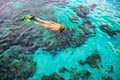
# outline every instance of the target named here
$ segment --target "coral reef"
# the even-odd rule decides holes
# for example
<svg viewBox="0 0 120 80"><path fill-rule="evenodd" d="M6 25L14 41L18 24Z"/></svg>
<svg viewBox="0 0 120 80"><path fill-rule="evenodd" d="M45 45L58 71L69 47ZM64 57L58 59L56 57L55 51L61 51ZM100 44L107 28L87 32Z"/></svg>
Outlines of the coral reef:
<svg viewBox="0 0 120 80"><path fill-rule="evenodd" d="M57 6L61 7L65 7L69 2L66 0L60 0L62 1L57 0L59 1L53 1L53 5L54 4Z"/></svg>
<svg viewBox="0 0 120 80"><path fill-rule="evenodd" d="M107 72L109 73L113 73L114 69L114 66L112 64L109 68L108 66Z"/></svg>
<svg viewBox="0 0 120 80"><path fill-rule="evenodd" d="M60 73L64 73L64 72L68 71L66 67L62 66L59 70Z"/></svg>
<svg viewBox="0 0 120 80"><path fill-rule="evenodd" d="M84 80L84 79L86 80L90 79L88 78L93 74L91 72L87 70L83 70L82 72L81 70L81 79Z"/></svg>
<svg viewBox="0 0 120 80"><path fill-rule="evenodd" d="M74 68L68 69L63 66L62 66L59 71L60 72L54 72L53 74L47 75L43 75L41 78L41 80L83 80L88 80L89 78L92 74L89 70L82 70L80 71L76 68ZM69 78L65 79L67 78L64 79L63 76L65 74L69 74L69 76L66 76ZM62 73L61 71L62 69ZM65 71L66 71L66 72L65 73Z"/></svg>
<svg viewBox="0 0 120 80"><path fill-rule="evenodd" d="M14 80L12 79L21 80L25 80L30 77L32 77L36 69L36 65L32 60L32 55L27 53L25 53L24 49L20 46L16 46L12 47L4 52L1 56L0 54L0 80Z"/></svg>
<svg viewBox="0 0 120 80"><path fill-rule="evenodd" d="M87 64L88 64L93 68L99 68L100 67L101 59L100 55L98 54L92 54L92 55L87 57L85 61L81 60L78 61L78 63L82 65Z"/></svg>
<svg viewBox="0 0 120 80"><path fill-rule="evenodd" d="M94 30L93 33L89 31L93 30L92 29L91 30L88 24L86 24L82 25L80 31L79 29L79 33L75 34L74 35L75 31L75 30L66 29L65 31L61 33L62 32L55 32L49 31L46 29L41 27L29 26L33 24L32 23L26 24L28 23L21 24L23 23L12 22L14 23L18 23L11 26L9 25L12 23L8 23L4 22L4 24L6 24L10 27L6 28L7 27L3 28L8 30L8 32L7 33L0 37L0 45L1 43L0 48L1 46L0 51L1 53L5 51L5 50L10 48L12 46L16 45L20 45L32 53L37 49L39 48L43 48L43 49L52 53L54 53L59 50L61 50L65 48L70 46L75 47L77 47L84 43L87 37L86 36L94 33ZM4 31L0 31L3 33L4 33ZM50 35L47 35L48 34ZM48 40L45 40L46 39Z"/></svg>
<svg viewBox="0 0 120 80"><path fill-rule="evenodd" d="M102 80L113 80L111 76L102 76Z"/></svg>
<svg viewBox="0 0 120 80"><path fill-rule="evenodd" d="M68 1L66 0L46 0L44 1L40 0L42 1L42 5L47 4L51 4L52 3L56 5L56 6L63 7L67 5L68 3Z"/></svg>
<svg viewBox="0 0 120 80"><path fill-rule="evenodd" d="M92 67L99 67L99 63L101 62L101 59L99 54L92 54L91 56L87 57L86 61L84 61Z"/></svg>
<svg viewBox="0 0 120 80"><path fill-rule="evenodd" d="M0 52L1 54L6 50L13 46L19 45L23 47L24 49L30 53L34 53L35 50L39 48L43 48L42 49L47 51L53 54L60 50L61 50L68 47L77 47L83 44L87 38L91 35L95 33L90 26L92 25L88 24L88 21L82 24L84 25L80 26L81 28L78 29L78 33L76 35L76 29L68 29L67 27L65 31L61 33L62 32L57 32L49 31L49 30L42 27L35 26L32 22L26 23L23 20L24 16L31 14L37 16L41 16L45 18L46 19L51 20L55 20L54 11L55 13L54 9L49 8L54 6L40 6L36 3L34 3L35 5L33 9L32 7L30 6L34 4L29 3L31 4L27 5L23 5L24 9L21 8L13 12L6 13L4 17L1 21L0 24L1 35L0 38ZM47 1L43 1L41 4L45 3L46 5L47 3ZM3 12L1 15L2 15L5 13ZM55 2L54 0L52 1ZM49 0L51 1L53 0ZM47 10L47 14L46 12ZM11 13L11 17L10 15ZM9 19L8 17L9 15ZM49 1L48 2L49 4ZM56 2L57 4L57 1ZM75 17L74 18L75 20Z"/></svg>
<svg viewBox="0 0 120 80"><path fill-rule="evenodd" d="M69 70L70 77L69 80L78 80L82 77L80 77L81 75L80 71L77 71L77 69L73 68L70 69L72 70Z"/></svg>
<svg viewBox="0 0 120 80"><path fill-rule="evenodd" d="M81 5L74 9L74 13L75 11L76 13L79 17L85 18L90 12L90 10L94 10L97 6L97 4L92 4L88 6L84 5Z"/></svg>
<svg viewBox="0 0 120 80"><path fill-rule="evenodd" d="M67 6L68 2L67 0L17 0L11 0L12 2L9 0L1 0L0 3L0 57L0 80L27 80L27 79L32 77L32 76L36 78L37 77L42 78L39 80L95 80L92 78L95 78L100 75L101 80L113 80L114 76L119 80L119 72L120 71L116 72L118 67L118 71L119 70L119 66L117 67L117 54L112 54L112 51L108 57L106 53L109 53L109 51L106 52L105 53L103 49L110 49L110 47L106 46L100 47L99 50L103 50L105 54L102 58L103 59L104 56L107 56L105 60L102 60L103 66L104 65L101 70L101 57L99 53L95 52L90 55L85 59L87 60L82 60L80 59L76 65L76 60L78 60L78 58L83 58L86 57L86 53L85 56L81 54L78 55L79 51L79 49L82 54L92 48L91 45L96 45L96 43L95 44L90 42L90 46L87 50L85 49L84 51L84 46L80 47L80 50L78 47L85 43L86 40L91 37L95 36L96 32L95 31L95 25L93 25L91 19L90 21L87 16L90 12L90 10L94 10L97 6L97 4L93 4L89 6L83 5L81 5L73 10L74 12L73 11L69 9L73 9L71 3ZM40 18L46 20L50 20L61 23L64 23L65 27L65 31L61 32L57 32L51 31L47 29L36 25L31 22L27 23L22 19L27 15L32 15ZM100 29L104 32L110 36L114 36L120 33L120 30L112 30L109 26L108 24L101 24ZM104 15L100 15L101 12L102 14L102 9L104 12L103 6L100 10L101 5L98 10L97 10L99 14L94 16L90 13L91 17L90 18L94 21ZM45 50L40 52L40 54L36 54L34 58L38 64L36 74L35 72L36 68L36 64L33 60L33 54L38 48L42 48L39 50ZM54 57L48 54L43 54L47 51L54 55L59 51L63 50L66 49L64 52L63 54L61 54ZM48 75L47 72L49 73L56 70L60 66L59 71ZM108 61L109 67L106 63L106 61L107 57L112 58L112 59ZM68 16L60 15L59 18L56 14L62 13ZM108 16L104 16L103 20L106 22ZM48 64L43 65L43 58ZM65 12L61 10L64 9L68 9L68 13ZM99 37L97 36L90 40L99 39ZM102 45L102 43L99 44L99 40L97 42L98 42L97 47ZM82 4L80 0L76 5L81 4ZM88 64L87 66L78 66L81 65ZM3 7L1 2L5 2ZM65 24L68 20L69 25ZM106 11L110 12L108 7ZM113 40L110 38L107 40L111 40L110 42ZM64 18L63 21L58 19L61 19ZM37 55L41 55L40 56L36 58ZM68 68L72 66L71 70ZM89 41L88 41L85 46L89 43ZM96 22L97 25L100 22ZM53 63L58 63L56 67L56 64ZM83 18L83 24L82 22L81 18L82 20ZM69 53L66 55L64 53ZM47 69L51 71L46 71ZM79 56L83 56L84 57L79 57ZM70 15L66 14L71 14L71 17ZM69 48L71 49L67 49L65 48ZM50 69L48 69L48 65ZM98 72L98 74L94 74ZM44 75L41 77L39 76ZM102 40L101 37L100 40ZM88 67L89 64L90 67ZM76 0L75 3L77 2ZM96 17L95 19L93 18ZM101 34L100 37L102 36ZM76 48L78 49L73 49ZM88 52L87 55L89 54ZM115 60L113 59L116 58ZM55 70L54 68L55 65Z"/></svg>
<svg viewBox="0 0 120 80"><path fill-rule="evenodd" d="M64 78L59 75L59 74L55 72L56 73L50 74L52 75L48 75L46 76L47 75L42 76L41 80L66 80Z"/></svg>
<svg viewBox="0 0 120 80"><path fill-rule="evenodd" d="M79 19L79 17L77 16L69 16L69 20L73 23L78 23Z"/></svg>
<svg viewBox="0 0 120 80"><path fill-rule="evenodd" d="M84 5L80 5L80 6L74 9L74 10L78 16L82 17L86 17L87 14L89 14L89 8L88 7Z"/></svg>
<svg viewBox="0 0 120 80"><path fill-rule="evenodd" d="M120 34L120 30L112 30L111 27L110 29L108 24L107 24L101 24L100 27L101 30L106 33L110 36L114 36L118 34L119 32Z"/></svg>
<svg viewBox="0 0 120 80"><path fill-rule="evenodd" d="M88 80L91 74L92 76L92 74L90 71L86 70L78 71L78 70L73 68L71 72L70 70L70 79L68 80Z"/></svg>
<svg viewBox="0 0 120 80"><path fill-rule="evenodd" d="M79 27L84 34L85 35L87 36L85 37L90 37L95 36L96 32L95 31L95 25L92 24L92 21L86 18L84 18L84 23Z"/></svg>

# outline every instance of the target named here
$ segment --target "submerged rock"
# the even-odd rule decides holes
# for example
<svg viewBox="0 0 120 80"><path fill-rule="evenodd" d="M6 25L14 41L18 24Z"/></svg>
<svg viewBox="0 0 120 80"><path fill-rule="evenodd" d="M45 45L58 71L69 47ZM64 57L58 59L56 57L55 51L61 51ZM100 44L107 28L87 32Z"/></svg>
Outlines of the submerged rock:
<svg viewBox="0 0 120 80"><path fill-rule="evenodd" d="M71 69L65 68L64 66L60 68L59 73L56 73L56 72L52 74L48 75L43 75L41 78L41 80L83 80L88 80L91 75L92 75L91 71L87 70L79 70L76 68L69 68ZM66 75L66 74L70 75L66 77L68 78L66 79L67 78L63 75Z"/></svg>
<svg viewBox="0 0 120 80"><path fill-rule="evenodd" d="M109 68L108 66L107 72L109 73L113 73L114 69L114 66L112 64Z"/></svg>
<svg viewBox="0 0 120 80"><path fill-rule="evenodd" d="M88 80L88 78L93 74L91 72L87 70L83 70L82 72L81 70L81 79L84 80Z"/></svg>
<svg viewBox="0 0 120 80"><path fill-rule="evenodd" d="M74 13L75 11L77 15L83 18L85 18L90 12L90 10L94 10L97 6L97 4L92 4L88 6L84 5L81 5L74 9Z"/></svg>
<svg viewBox="0 0 120 80"><path fill-rule="evenodd" d="M59 70L60 73L66 73L64 72L68 71L66 67L62 66Z"/></svg>
<svg viewBox="0 0 120 80"><path fill-rule="evenodd" d="M79 59L78 64L82 65L86 64L86 62L82 60L80 60Z"/></svg>
<svg viewBox="0 0 120 80"><path fill-rule="evenodd" d="M71 68L69 71L70 76L69 80L79 80L80 78L80 73L81 75L80 71L79 71L75 68Z"/></svg>
<svg viewBox="0 0 120 80"><path fill-rule="evenodd" d="M50 75L46 75L42 76L41 80L66 80L57 73L54 73Z"/></svg>
<svg viewBox="0 0 120 80"><path fill-rule="evenodd" d="M102 24L100 27L101 30L106 33L110 36L114 36L118 34L119 32L120 34L120 30L114 30L110 29L108 24Z"/></svg>
<svg viewBox="0 0 120 80"><path fill-rule="evenodd" d="M90 56L88 56L85 62L91 66L91 67L96 68L94 67L99 67L99 63L101 62L101 58L99 54L93 54Z"/></svg>
<svg viewBox="0 0 120 80"><path fill-rule="evenodd" d="M96 32L95 31L95 25L93 25L91 21L88 19L84 18L84 22L79 28L83 31L86 36L86 37L90 37L95 36Z"/></svg>
<svg viewBox="0 0 120 80"><path fill-rule="evenodd" d="M102 80L113 80L111 76L102 76Z"/></svg>
<svg viewBox="0 0 120 80"><path fill-rule="evenodd" d="M0 55L0 80L15 80L13 79L18 80L26 80L30 77L32 77L36 69L36 65L32 60L32 55L24 53L25 52L23 48L19 46L15 46L13 47L12 47L6 51L5 50L4 54Z"/></svg>
<svg viewBox="0 0 120 80"><path fill-rule="evenodd" d="M73 67L70 71L69 69L70 76L69 80L88 80L89 78L92 74L89 70L82 70L80 71L74 68Z"/></svg>

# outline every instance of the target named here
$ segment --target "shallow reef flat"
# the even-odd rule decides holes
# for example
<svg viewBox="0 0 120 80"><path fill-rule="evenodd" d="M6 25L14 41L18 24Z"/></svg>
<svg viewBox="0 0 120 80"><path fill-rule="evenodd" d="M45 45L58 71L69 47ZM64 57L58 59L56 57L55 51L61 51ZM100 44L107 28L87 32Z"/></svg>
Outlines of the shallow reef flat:
<svg viewBox="0 0 120 80"><path fill-rule="evenodd" d="M117 3L110 1L104 0L100 1L98 0L94 1L88 0L16 0L1 0L0 3L0 61L0 80L120 80L120 61L119 63L120 57L120 22L120 16L119 14L120 8ZM56 32L33 23L35 20L28 22L24 22L24 17L30 15L35 16L44 20L57 22L65 26L65 30Z"/></svg>

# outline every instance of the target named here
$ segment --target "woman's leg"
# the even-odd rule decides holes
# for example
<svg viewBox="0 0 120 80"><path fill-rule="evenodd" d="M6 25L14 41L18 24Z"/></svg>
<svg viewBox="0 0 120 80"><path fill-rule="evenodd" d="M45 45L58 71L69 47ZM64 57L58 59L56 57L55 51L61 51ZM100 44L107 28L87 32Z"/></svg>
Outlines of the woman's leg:
<svg viewBox="0 0 120 80"><path fill-rule="evenodd" d="M38 22L33 22L36 24L43 27L48 28L49 28L48 24L43 24L45 23L42 24Z"/></svg>
<svg viewBox="0 0 120 80"><path fill-rule="evenodd" d="M35 19L43 23L51 23L48 21L46 21L39 18L35 17Z"/></svg>

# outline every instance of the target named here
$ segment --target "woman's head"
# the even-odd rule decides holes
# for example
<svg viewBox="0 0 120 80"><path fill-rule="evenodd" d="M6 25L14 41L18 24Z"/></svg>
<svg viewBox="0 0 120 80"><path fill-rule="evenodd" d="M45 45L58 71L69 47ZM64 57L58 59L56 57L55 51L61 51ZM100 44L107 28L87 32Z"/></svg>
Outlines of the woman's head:
<svg viewBox="0 0 120 80"><path fill-rule="evenodd" d="M65 29L64 25L62 24L60 28L60 32L63 32Z"/></svg>

